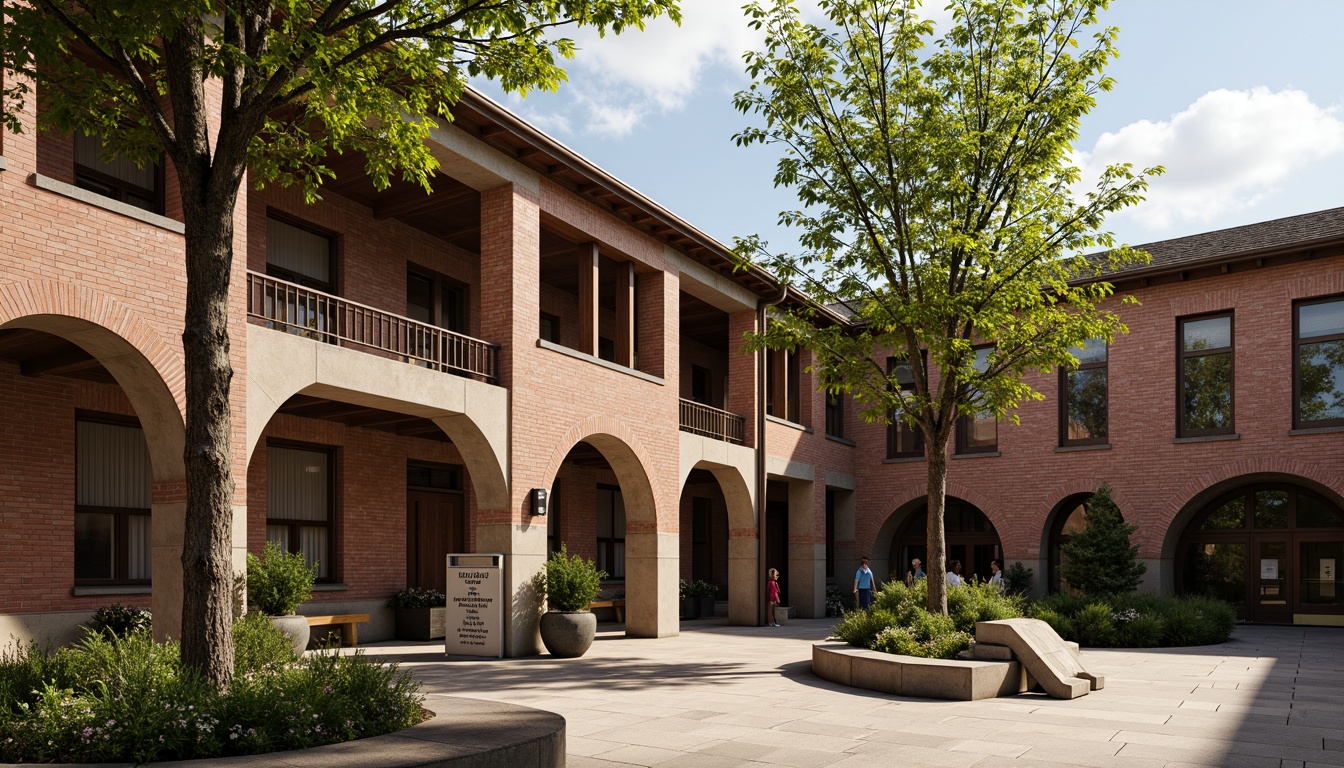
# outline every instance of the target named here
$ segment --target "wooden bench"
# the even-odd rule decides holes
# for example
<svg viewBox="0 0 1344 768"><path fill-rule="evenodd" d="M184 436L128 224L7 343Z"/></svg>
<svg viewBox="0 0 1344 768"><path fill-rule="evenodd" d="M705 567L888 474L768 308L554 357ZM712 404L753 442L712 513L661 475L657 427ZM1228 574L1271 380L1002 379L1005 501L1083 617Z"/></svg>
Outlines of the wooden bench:
<svg viewBox="0 0 1344 768"><path fill-rule="evenodd" d="M306 616L308 626L338 626L341 630L343 646L357 647L357 623L366 622L371 618L368 614L345 614L341 615L320 615Z"/></svg>
<svg viewBox="0 0 1344 768"><path fill-rule="evenodd" d="M609 608L613 609L616 622L623 623L623 615L625 604L625 599L614 599L612 600L601 600L592 602L588 607L589 611L599 608Z"/></svg>

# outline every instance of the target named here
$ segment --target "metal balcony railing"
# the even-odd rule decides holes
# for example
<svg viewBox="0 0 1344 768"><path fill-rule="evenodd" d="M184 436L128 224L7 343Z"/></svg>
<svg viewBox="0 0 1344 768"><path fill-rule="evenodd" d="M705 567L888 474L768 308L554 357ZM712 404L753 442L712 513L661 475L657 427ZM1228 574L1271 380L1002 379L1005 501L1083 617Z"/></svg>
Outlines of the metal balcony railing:
<svg viewBox="0 0 1344 768"><path fill-rule="evenodd" d="M488 382L497 380L498 346L488 342L370 307L290 282L248 271L248 318L263 325L328 343L358 346L436 370L476 377Z"/></svg>
<svg viewBox="0 0 1344 768"><path fill-rule="evenodd" d="M680 430L695 434L727 441L740 445L745 443L746 418L739 415L689 400L680 399Z"/></svg>

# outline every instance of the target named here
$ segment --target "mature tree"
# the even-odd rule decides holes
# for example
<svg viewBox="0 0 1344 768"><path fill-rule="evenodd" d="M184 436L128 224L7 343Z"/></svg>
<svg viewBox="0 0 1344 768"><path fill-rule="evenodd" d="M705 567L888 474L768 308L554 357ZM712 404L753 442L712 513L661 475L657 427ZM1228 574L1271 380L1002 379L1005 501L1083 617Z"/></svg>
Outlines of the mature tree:
<svg viewBox="0 0 1344 768"><path fill-rule="evenodd" d="M1086 527L1072 534L1061 550L1060 577L1071 586L1091 595L1113 595L1136 591L1147 565L1137 561L1138 546L1131 543L1131 537L1137 526L1125 524L1120 510L1113 500L1110 487L1104 483L1092 496L1086 506Z"/></svg>
<svg viewBox="0 0 1344 768"><path fill-rule="evenodd" d="M237 194L246 171L258 186L270 183L301 185L310 201L332 173L324 164L331 153L361 152L373 185L384 188L395 171L428 189L436 163L424 141L435 119L447 119L469 76L495 78L505 90L555 89L566 76L557 59L572 55L573 41L554 35L557 28L574 23L616 33L664 13L679 21L678 0L77 0L28 0L6 5L0 45L8 89L2 110L10 129L21 129L18 114L35 83L41 97L40 128L100 134L112 149L143 165L167 157L179 181L184 216L187 293L184 332L187 511L184 550L183 659L221 687L232 673L230 533L234 482L231 472L230 367L227 310Z"/></svg>
<svg viewBox="0 0 1344 768"><path fill-rule="evenodd" d="M1112 87L1103 70L1115 53L1116 29L1096 27L1107 0L952 0L952 25L931 49L932 23L917 17L918 0L819 0L825 24L804 23L791 0L747 6L752 25L765 33L764 50L745 57L754 84L734 98L737 109L765 120L735 137L739 144L767 144L782 149L774 183L795 189L804 208L781 213L781 222L800 229L801 254L772 256L757 237L738 241L739 255L758 258L822 304L842 304L857 322L850 327L822 322L806 309L780 313L754 346L813 348L814 368L826 390L851 392L869 421L901 420L922 432L928 466L928 573L939 576L945 569L944 509L948 442L959 417L988 412L1001 418L1026 398L1042 397L1021 380L1025 371L1077 366L1070 349L1093 337L1109 340L1125 326L1103 303L1113 290L1096 275L1144 256L1114 244L1101 225L1108 214L1138 202L1155 167L1136 175L1128 165L1108 167L1085 196L1075 190L1082 180L1070 147L1097 94ZM942 578L930 578L929 609L947 611ZM1089 259L1077 254L1100 247L1110 248L1105 257ZM888 355L906 364L887 367Z"/></svg>

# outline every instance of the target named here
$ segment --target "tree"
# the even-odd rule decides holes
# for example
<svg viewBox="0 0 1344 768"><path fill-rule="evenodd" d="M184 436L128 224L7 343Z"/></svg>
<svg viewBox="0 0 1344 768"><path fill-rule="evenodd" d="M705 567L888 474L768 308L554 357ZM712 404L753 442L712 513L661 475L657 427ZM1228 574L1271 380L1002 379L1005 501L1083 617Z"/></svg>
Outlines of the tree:
<svg viewBox="0 0 1344 768"><path fill-rule="evenodd" d="M890 423L897 418L923 433L927 463L929 573L945 570L944 504L947 472L946 447L959 417L991 412L1001 418L1025 399L1042 397L1021 380L1025 370L1076 369L1071 349L1094 337L1109 340L1126 329L1114 311L1101 305L1113 292L1100 273L1147 257L1115 242L1101 227L1107 215L1139 201L1154 168L1136 174L1128 164L1107 167L1087 194L1074 194L1082 180L1070 147L1097 94L1112 87L1103 69L1115 54L1116 29L1096 28L1107 0L952 0L952 27L928 50L933 25L917 17L918 0L819 0L826 25L804 23L791 0L761 0L746 7L752 25L765 33L764 50L745 56L753 84L734 98L737 109L764 119L734 137L740 145L766 144L781 149L774 184L794 188L803 207L780 214L781 223L800 229L800 254L772 255L756 236L738 240L738 256L758 259L819 304L841 305L853 319L835 324L809 308L784 311L748 346L815 350L814 371L827 391L850 391L866 420ZM946 613L943 579L930 579L929 610ZM1099 246L1109 249L1100 258L1077 255ZM887 368L887 355L904 363Z"/></svg>
<svg viewBox="0 0 1344 768"><path fill-rule="evenodd" d="M1070 536L1068 541L1061 549L1062 559L1059 576L1070 585L1089 595L1116 595L1136 591L1147 565L1137 562L1138 546L1131 544L1131 537L1137 526L1125 524L1118 507L1112 499L1110 486L1103 484L1092 496L1086 506L1086 527Z"/></svg>
<svg viewBox="0 0 1344 768"><path fill-rule="evenodd" d="M0 39L7 89L0 111L11 130L22 130L19 115L34 83L41 90L40 128L100 134L113 150L140 164L168 159L179 181L184 216L187 295L184 323L186 512L184 542L183 660L223 688L232 674L230 525L232 503L229 334L227 308L237 194L246 172L256 184L301 185L311 202L332 173L325 164L332 154L355 151L365 155L367 173L376 187L385 189L394 171L426 188L437 164L424 142L436 119L448 119L470 76L492 77L506 90L555 89L566 77L556 58L573 55L573 41L551 34L562 25L578 24L616 33L664 13L680 22L676 0L181 0L29 0L22 4L7 3Z"/></svg>

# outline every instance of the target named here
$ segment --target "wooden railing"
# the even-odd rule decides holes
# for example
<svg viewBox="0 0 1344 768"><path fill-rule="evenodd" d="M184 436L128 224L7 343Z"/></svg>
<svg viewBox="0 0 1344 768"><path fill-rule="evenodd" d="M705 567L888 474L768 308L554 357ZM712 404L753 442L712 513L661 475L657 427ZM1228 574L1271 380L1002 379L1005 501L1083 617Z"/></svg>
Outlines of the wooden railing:
<svg viewBox="0 0 1344 768"><path fill-rule="evenodd" d="M248 316L263 325L328 343L359 346L432 369L473 376L492 383L497 377L497 345L258 273L249 271L247 275L248 289Z"/></svg>
<svg viewBox="0 0 1344 768"><path fill-rule="evenodd" d="M745 443L746 419L739 415L689 400L680 399L680 427L682 431L722 440L741 445Z"/></svg>

